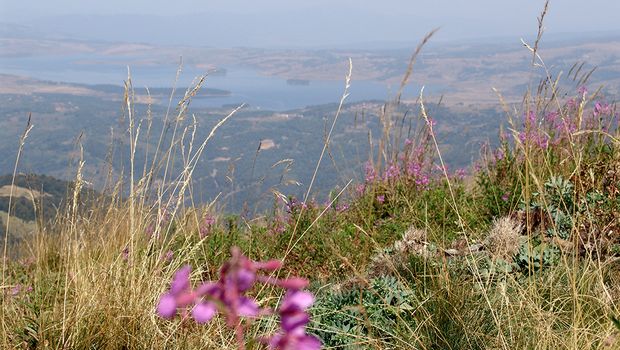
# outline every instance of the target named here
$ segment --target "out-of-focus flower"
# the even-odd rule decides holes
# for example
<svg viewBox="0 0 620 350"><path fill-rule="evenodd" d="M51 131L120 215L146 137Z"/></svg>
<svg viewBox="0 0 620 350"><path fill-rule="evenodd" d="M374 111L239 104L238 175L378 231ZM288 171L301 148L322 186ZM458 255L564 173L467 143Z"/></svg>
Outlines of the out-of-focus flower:
<svg viewBox="0 0 620 350"><path fill-rule="evenodd" d="M583 96L587 95L588 91L587 87L585 86L580 86L577 91L578 91L579 95Z"/></svg>
<svg viewBox="0 0 620 350"><path fill-rule="evenodd" d="M314 297L310 292L294 290L287 293L278 311L280 318L281 326L280 331L271 337L266 341L270 349L291 350L317 350L321 348L321 341L315 336L306 334L305 328L310 319L306 311L314 302Z"/></svg>
<svg viewBox="0 0 620 350"><path fill-rule="evenodd" d="M378 195L376 198L377 202L380 202L378 203L383 204L385 201L385 196L383 195Z"/></svg>
<svg viewBox="0 0 620 350"><path fill-rule="evenodd" d="M366 189L366 188L365 184L358 184L356 187L356 192L358 196L359 196L363 195Z"/></svg>
<svg viewBox="0 0 620 350"><path fill-rule="evenodd" d="M611 105L608 104L604 102L596 102L594 107L593 114L596 117L603 115L609 115L611 112Z"/></svg>
<svg viewBox="0 0 620 350"><path fill-rule="evenodd" d="M347 211L349 209L349 205L345 203L346 204L340 204L336 206L336 212L341 213Z"/></svg>
<svg viewBox="0 0 620 350"><path fill-rule="evenodd" d="M376 171L374 167L370 161L369 161L365 163L365 179L366 183L371 183L375 181L376 179Z"/></svg>
<svg viewBox="0 0 620 350"><path fill-rule="evenodd" d="M253 261L244 256L236 246L231 250L232 258L223 264L220 270L220 278L216 281L203 283L196 288L192 290L189 278L191 270L189 266L184 266L175 273L168 292L161 296L157 309L158 315L164 318L173 318L180 310L184 316L191 307L191 316L197 323L206 323L219 313L225 316L228 326L236 330L241 349L243 345L243 337L244 329L241 322L241 317L256 317L265 313L254 300L245 295L257 282L275 285L287 289L288 293L279 312L282 323L281 327L282 331L270 339L269 344L274 344L272 348L277 349L306 349L310 350L319 349L321 344L316 337L305 334L304 328L309 319L308 315L305 311L313 302L312 294L299 291L309 285L306 279L294 277L286 279L280 279L267 275L258 274L262 271L274 271L280 269L282 265L281 260L272 260L261 262Z"/></svg>
<svg viewBox="0 0 620 350"><path fill-rule="evenodd" d="M399 177L399 171L400 173L398 166L395 164L391 164L385 171L383 177L385 181L389 181L393 179L395 179Z"/></svg>
<svg viewBox="0 0 620 350"><path fill-rule="evenodd" d="M199 229L199 235L201 239L205 238L207 236L212 232L215 223L215 219L212 215L207 215L204 219L202 224Z"/></svg>
<svg viewBox="0 0 620 350"><path fill-rule="evenodd" d="M172 250L168 250L163 257L163 260L168 263L169 263L173 260L174 256L174 254Z"/></svg>
<svg viewBox="0 0 620 350"><path fill-rule="evenodd" d="M508 202L508 201L510 197L510 193L508 192L507 192L503 194L501 198L503 200L501 201L507 202Z"/></svg>
<svg viewBox="0 0 620 350"><path fill-rule="evenodd" d="M16 284L11 290L10 292L11 296L16 296L21 292L22 288L23 287L19 284Z"/></svg>
<svg viewBox="0 0 620 350"><path fill-rule="evenodd" d="M154 237L153 236L155 232L155 228L153 224L150 224L146 227L145 232L146 236L150 239Z"/></svg>
<svg viewBox="0 0 620 350"><path fill-rule="evenodd" d="M191 266L187 265L177 271L174 276L169 291L161 297L157 309L157 313L164 318L173 318L176 314L178 309L190 305L194 303L196 295L191 291L189 277L191 270Z"/></svg>

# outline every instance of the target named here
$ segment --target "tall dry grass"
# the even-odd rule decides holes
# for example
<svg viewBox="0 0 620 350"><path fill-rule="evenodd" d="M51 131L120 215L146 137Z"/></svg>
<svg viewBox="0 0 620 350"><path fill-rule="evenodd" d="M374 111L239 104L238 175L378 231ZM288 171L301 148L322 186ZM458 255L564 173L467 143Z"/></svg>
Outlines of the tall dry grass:
<svg viewBox="0 0 620 350"><path fill-rule="evenodd" d="M378 179L366 182L363 192L352 196L345 209L335 209L346 186L325 206L312 206L308 201L351 82L352 64L346 77L344 92L303 201L308 202L293 208L279 236L268 232L274 218L240 221L218 217L208 234L200 235L213 206L202 207L193 202L192 177L198 161L220 126L233 118L239 107L223 117L202 140L196 139L198 124L188 108L191 99L206 80L199 78L173 109L172 96L160 136L152 134L153 117L149 109L144 117L136 113L130 76L127 81L123 107L128 127L125 137L130 157L129 169L110 169L103 197L87 200L82 197L84 159L80 159L68 204L49 225L42 225L32 241L23 246L19 260L11 259L5 242L2 287L2 348L107 349L236 348L235 337L219 319L201 326L187 319L168 321L158 318L153 309L176 269L188 263L193 266L192 281L212 279L233 244L240 246L252 259L281 258L290 268L282 273L304 274L315 279L313 289L319 299L311 332L349 343L340 348L389 349L603 349L620 348L611 316L620 315L620 263L613 253L599 251L596 244L577 249L601 238L596 214L575 216L568 239L557 240L563 249L554 265L537 268L532 254L536 240L540 240L539 218L553 216L554 208L544 199L538 211L518 209L521 202L526 208L548 190L547 181L551 176L563 176L573 182L575 202L592 190L602 189L603 183L591 166L597 163L606 171L618 166L618 128L584 123L597 94L577 100L576 108L567 110L559 81L546 66L538 48L542 35L545 7L535 43L530 46L534 70L543 70L543 82L532 86L520 106L504 105L511 131L503 140L503 153L511 162L507 171L489 154L477 176L487 176L490 181L467 187L446 169L423 94L419 95L417 112L421 127L408 147L422 149L421 169L439 169L426 185L421 185L401 167L396 177L382 176L401 160L403 138L396 121L404 119L400 95L410 78L417 55L434 32L426 36L412 57L396 99L387 103L381 116L384 132L368 159ZM558 112L559 121L576 121L576 129L565 130L559 145L541 147L526 135L520 120L531 111L540 116L552 109ZM395 304L390 294L373 289L378 280L394 278L393 292L405 297L406 303ZM253 291L263 306L276 304L281 295L269 288ZM273 320L255 323L249 331L254 338L270 333L277 326ZM341 294L359 290L355 300L341 309L324 306L342 301ZM503 186L518 190L502 205L494 190ZM519 251L521 241L530 257L526 266L510 261ZM489 251L503 244L501 253L486 255L468 248L481 243ZM493 228L493 221L509 216L518 223ZM337 317L354 318L355 328L341 328ZM137 168L135 157L143 149L147 161L142 169ZM543 119L533 130L551 137ZM158 140L155 149L144 147L143 138ZM576 73L573 78L583 85L589 75ZM555 222L549 222L550 232L560 232ZM606 144L612 156L602 156ZM260 344L249 342L249 348L260 348ZM27 131L19 142L25 143Z"/></svg>

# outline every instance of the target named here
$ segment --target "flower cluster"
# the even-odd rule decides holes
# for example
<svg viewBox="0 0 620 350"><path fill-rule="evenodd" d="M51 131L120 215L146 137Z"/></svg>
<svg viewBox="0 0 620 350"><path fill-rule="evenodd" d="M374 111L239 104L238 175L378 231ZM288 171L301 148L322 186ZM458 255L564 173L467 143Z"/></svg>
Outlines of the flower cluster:
<svg viewBox="0 0 620 350"><path fill-rule="evenodd" d="M272 260L264 262L255 262L244 256L237 247L231 249L232 258L221 266L219 280L203 283L196 288L192 290L189 277L191 270L190 266L185 266L177 271L171 283L170 290L161 297L157 309L159 316L169 319L174 317L179 313L184 317L188 317L191 309L191 316L197 323L205 323L211 320L218 312L224 316L228 327L235 329L240 348L243 348L243 328L241 324L241 318L253 318L270 313L265 309L261 309L256 301L245 294L252 289L257 282L279 286L287 290L287 295L279 310L281 321L281 329L279 333L270 338L268 342L273 349L320 349L320 341L313 336L305 334L304 326L308 321L308 316L305 311L312 303L313 299L311 293L300 291L308 285L308 281L301 278L278 279L267 275L260 274L261 271L272 272L281 268L282 264L280 260Z"/></svg>
<svg viewBox="0 0 620 350"><path fill-rule="evenodd" d="M542 149L547 149L549 145L549 137L543 130L540 126L542 122L538 120L537 115L534 111L530 111L524 115L523 131L519 132L518 139L524 144L535 145Z"/></svg>
<svg viewBox="0 0 620 350"><path fill-rule="evenodd" d="M203 223L199 228L199 235L201 239L202 239L209 235L212 231L215 224L215 217L212 216L208 214L204 219Z"/></svg>
<svg viewBox="0 0 620 350"><path fill-rule="evenodd" d="M377 176L375 169L373 165L370 161L369 161L365 163L365 182L367 183L371 183L375 181Z"/></svg>
<svg viewBox="0 0 620 350"><path fill-rule="evenodd" d="M578 92L580 97L569 99L564 108L547 112L544 114L531 111L524 113L522 127L518 134L518 140L525 145L530 145L542 150L547 150L553 146L559 145L575 137L575 133L579 130L589 129L596 130L600 129L605 130L607 126L613 124L616 117L614 114L614 106L604 101L595 101L590 113L584 113L585 107L587 102L585 98L587 91L586 87L581 87Z"/></svg>
<svg viewBox="0 0 620 350"><path fill-rule="evenodd" d="M10 295L13 297L15 297L23 293L28 293L33 291L33 288L30 286L25 286L21 284L17 284L11 288L10 291Z"/></svg>
<svg viewBox="0 0 620 350"><path fill-rule="evenodd" d="M422 146L414 147L412 140L406 139L404 143L404 151L398 157L398 161L391 162L387 165L382 174L378 174L370 161L365 164L365 180L364 187L360 187L357 191L360 195L364 193L366 186L374 183L381 182L388 184L401 180L406 180L417 188L422 189L426 189L431 181L431 176L428 163L429 159L425 159L426 148Z"/></svg>

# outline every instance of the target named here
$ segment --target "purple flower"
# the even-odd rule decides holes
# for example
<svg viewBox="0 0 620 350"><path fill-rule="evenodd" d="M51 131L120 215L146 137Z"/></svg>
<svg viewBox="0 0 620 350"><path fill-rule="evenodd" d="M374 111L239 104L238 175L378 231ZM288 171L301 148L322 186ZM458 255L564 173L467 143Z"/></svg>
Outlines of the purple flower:
<svg viewBox="0 0 620 350"><path fill-rule="evenodd" d="M503 159L504 157L504 153L502 149L498 149L494 151L493 155L496 161L499 161Z"/></svg>
<svg viewBox="0 0 620 350"><path fill-rule="evenodd" d="M407 175L413 177L417 177L421 174L422 166L419 162L411 161L409 162L408 162L406 167Z"/></svg>
<svg viewBox="0 0 620 350"><path fill-rule="evenodd" d="M267 340L270 349L293 350L316 350L321 348L321 341L315 336L306 334L305 327L308 323L310 319L306 311L314 302L314 298L312 294L304 291L294 290L287 293L278 311L280 316L281 326L280 331Z"/></svg>
<svg viewBox="0 0 620 350"><path fill-rule="evenodd" d="M547 121L548 122L552 124L555 124L559 117L559 113L556 111L551 111L546 114L545 118Z"/></svg>
<svg viewBox="0 0 620 350"><path fill-rule="evenodd" d="M145 233L149 239L153 238L154 232L155 234L155 229L153 224L149 224L145 230Z"/></svg>
<svg viewBox="0 0 620 350"><path fill-rule="evenodd" d="M217 281L204 283L192 290L189 279L190 267L185 266L178 270L172 280L169 291L162 296L157 307L157 313L164 318L173 318L180 309L182 315L187 315L187 311L191 307L191 317L198 323L206 323L219 313L226 316L227 326L235 330L240 349L244 347L244 327L241 321L241 317L256 317L265 313L254 300L244 295L258 282L270 284L287 289L288 293L279 311L281 322L281 331L266 341L271 349L304 349L311 350L320 349L321 343L316 337L305 334L305 326L309 321L309 317L305 310L314 302L312 294L299 291L309 285L306 279L294 277L286 279L279 279L271 276L259 274L259 271L274 271L282 267L281 260L271 260L263 262L256 262L246 258L236 246L231 249L232 257L220 268L220 277Z"/></svg>
<svg viewBox="0 0 620 350"><path fill-rule="evenodd" d="M537 122L537 117L535 112L533 111L529 111L525 116L525 120L524 125L526 128L530 128L536 126Z"/></svg>
<svg viewBox="0 0 620 350"><path fill-rule="evenodd" d="M215 219L212 215L207 215L204 220L203 224L199 229L199 235L201 239L202 239L209 235L212 231L213 227L215 223Z"/></svg>
<svg viewBox="0 0 620 350"><path fill-rule="evenodd" d="M356 192L358 196L359 196L363 195L366 189L366 188L365 184L358 184L356 187Z"/></svg>
<svg viewBox="0 0 620 350"><path fill-rule="evenodd" d="M191 266L187 265L177 271L171 283L169 292L162 296L157 307L157 312L161 317L169 319L172 318L176 315L178 309L192 304L195 298L194 294L190 289L190 284L189 277L191 270Z"/></svg>
<svg viewBox="0 0 620 350"><path fill-rule="evenodd" d="M424 188L425 187L430 183L430 179L428 175L424 174L418 178L416 178L416 185L420 186Z"/></svg>
<svg viewBox="0 0 620 350"><path fill-rule="evenodd" d="M501 201L508 202L510 194L511 193L507 192L503 194L501 198L503 200Z"/></svg>
<svg viewBox="0 0 620 350"><path fill-rule="evenodd" d="M12 288L10 290L10 296L15 297L23 293L28 293L32 291L34 289L30 286L27 286L26 288L21 284L17 284Z"/></svg>
<svg viewBox="0 0 620 350"><path fill-rule="evenodd" d="M347 204L340 204L336 206L336 210L339 214L340 213L347 211L349 209L349 205Z"/></svg>
<svg viewBox="0 0 620 350"><path fill-rule="evenodd" d="M593 114L596 118L597 117L601 115L606 115L610 114L611 110L611 106L608 104L604 102L596 102L594 108Z"/></svg>
<svg viewBox="0 0 620 350"><path fill-rule="evenodd" d="M578 91L579 95L585 96L588 92L588 90L586 86L580 86L577 91Z"/></svg>
<svg viewBox="0 0 620 350"><path fill-rule="evenodd" d="M125 261L127 261L129 257L129 251L130 253L129 247L126 246L122 251L122 259Z"/></svg>
<svg viewBox="0 0 620 350"><path fill-rule="evenodd" d="M383 177L385 181L388 181L392 179L398 178L399 174L399 169L397 165L393 164L391 164L385 171Z"/></svg>
<svg viewBox="0 0 620 350"><path fill-rule="evenodd" d="M10 292L11 296L16 296L21 292L22 288L23 287L19 284L16 284L11 290Z"/></svg>
<svg viewBox="0 0 620 350"><path fill-rule="evenodd" d="M285 232L286 230L286 225L285 218L280 215L276 215L276 217L274 218L271 230L272 235L273 234L281 234Z"/></svg>
<svg viewBox="0 0 620 350"><path fill-rule="evenodd" d="M297 210L304 210L308 209L308 205L305 202L301 201L294 197L292 197L286 204L286 211L290 214Z"/></svg>
<svg viewBox="0 0 620 350"><path fill-rule="evenodd" d="M577 107L577 102L575 98L571 98L567 101L567 105L569 109L576 109Z"/></svg>
<svg viewBox="0 0 620 350"><path fill-rule="evenodd" d="M376 177L376 172L371 162L369 161L365 163L365 179L366 183L371 183L375 181Z"/></svg>
<svg viewBox="0 0 620 350"><path fill-rule="evenodd" d="M427 118L427 125L428 125L430 129L437 124L437 122L431 118Z"/></svg>
<svg viewBox="0 0 620 350"><path fill-rule="evenodd" d="M168 250L165 254L163 258L163 260L168 263L169 263L173 260L174 256L174 254L172 250Z"/></svg>
<svg viewBox="0 0 620 350"><path fill-rule="evenodd" d="M542 149L547 149L549 145L549 138L547 135L543 134L542 135L538 135L536 142L537 145Z"/></svg>
<svg viewBox="0 0 620 350"><path fill-rule="evenodd" d="M215 316L217 312L217 308L215 303L211 302L201 302L196 305L192 310L192 316L197 323L205 323L211 320Z"/></svg>
<svg viewBox="0 0 620 350"><path fill-rule="evenodd" d="M377 202L380 202L378 203L383 204L385 200L385 196L383 195L378 195L376 198Z"/></svg>
<svg viewBox="0 0 620 350"><path fill-rule="evenodd" d="M239 249L234 246L231 259L220 268L220 279L215 282L204 283L194 290L191 289L189 278L191 267L187 265L177 271L172 281L169 292L162 296L157 308L158 314L164 318L171 318L176 315L178 309L193 306L192 315L196 321L204 323L211 319L218 308L226 315L229 327L234 327L239 321L239 317L253 317L259 314L259 307L254 301L244 295L254 284L258 280L257 271L262 270L272 271L280 268L282 264L279 260L272 260L264 262L255 262L242 255ZM261 277L261 281L277 284L292 283L285 280L270 279ZM292 281L294 285L299 285L297 281Z"/></svg>

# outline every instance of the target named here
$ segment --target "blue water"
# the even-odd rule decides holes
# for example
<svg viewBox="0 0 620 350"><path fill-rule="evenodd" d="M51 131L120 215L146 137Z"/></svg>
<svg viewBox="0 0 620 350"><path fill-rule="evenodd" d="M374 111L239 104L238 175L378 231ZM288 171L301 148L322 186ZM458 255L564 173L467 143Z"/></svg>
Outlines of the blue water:
<svg viewBox="0 0 620 350"><path fill-rule="evenodd" d="M288 85L286 79L261 75L258 71L242 67L225 67L228 73L223 76L208 76L205 87L232 91L230 96L201 98L193 100L193 105L200 107L217 107L245 103L252 107L271 110L288 110L307 106L338 102L344 91L344 71L341 80L312 80L309 85ZM107 84L122 85L127 78L127 67L123 65L122 59L108 56L99 57L87 54L70 56L37 56L13 58L0 56L0 73L32 77L41 80L86 84ZM134 87L169 87L173 85L178 67L174 65L138 65L130 67L132 80ZM385 100L391 96L398 86L390 86L384 82L353 79L349 92L348 102L367 100ZM206 72L191 67L183 67L177 86L184 87L189 86L194 79ZM420 86L410 86L405 92L415 97ZM96 61L102 63L88 64L79 64L80 61Z"/></svg>

